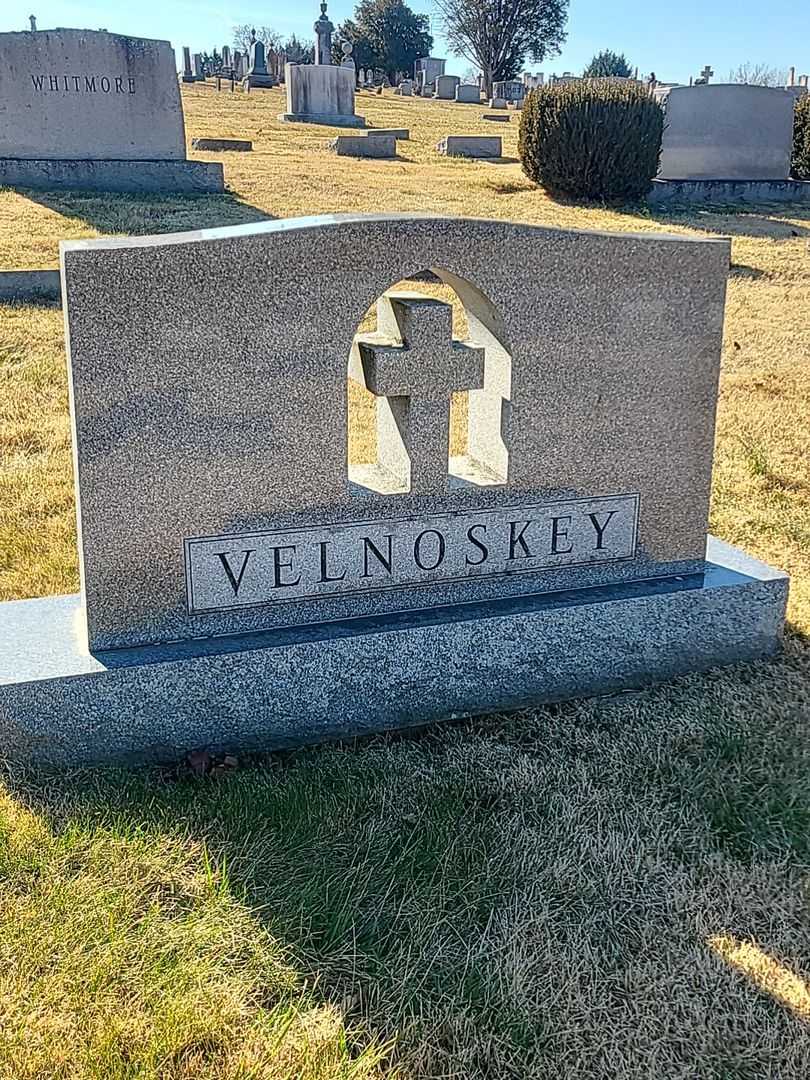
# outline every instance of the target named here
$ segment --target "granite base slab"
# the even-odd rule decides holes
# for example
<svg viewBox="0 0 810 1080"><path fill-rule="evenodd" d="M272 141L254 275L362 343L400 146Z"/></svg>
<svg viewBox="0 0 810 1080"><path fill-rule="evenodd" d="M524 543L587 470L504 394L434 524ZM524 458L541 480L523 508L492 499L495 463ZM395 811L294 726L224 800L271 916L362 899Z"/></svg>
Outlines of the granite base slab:
<svg viewBox="0 0 810 1080"><path fill-rule="evenodd" d="M781 647L789 578L719 541L710 540L705 573L482 602L245 635L89 654L83 646L82 614L79 595L0 603L0 750L7 759L61 765L111 761L171 761L193 748L244 750L273 749L423 724L437 720L635 688L697 670L769 657Z"/></svg>
<svg viewBox="0 0 810 1080"><path fill-rule="evenodd" d="M0 187L6 187L50 191L98 191L116 193L166 193L199 194L220 193L224 191L223 164L182 160L149 161L129 160L82 160L0 159Z"/></svg>
<svg viewBox="0 0 810 1080"><path fill-rule="evenodd" d="M646 201L652 205L673 204L709 204L726 206L735 204L810 203L810 181L788 180L730 180L656 179Z"/></svg>
<svg viewBox="0 0 810 1080"><path fill-rule="evenodd" d="M283 122L296 123L308 123L330 126L366 128L365 117L355 114L344 115L313 113L302 114L294 113L283 113L278 115L278 119Z"/></svg>

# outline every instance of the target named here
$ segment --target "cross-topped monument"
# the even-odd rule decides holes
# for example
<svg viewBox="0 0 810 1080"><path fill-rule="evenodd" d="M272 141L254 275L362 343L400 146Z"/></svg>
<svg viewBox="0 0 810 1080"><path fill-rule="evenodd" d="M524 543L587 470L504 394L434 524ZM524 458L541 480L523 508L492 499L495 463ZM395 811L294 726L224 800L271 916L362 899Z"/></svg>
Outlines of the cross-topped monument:
<svg viewBox="0 0 810 1080"><path fill-rule="evenodd" d="M705 65L700 74L702 80L708 85L710 78L714 76L714 72L710 65Z"/></svg>
<svg viewBox="0 0 810 1080"><path fill-rule="evenodd" d="M379 398L382 411L378 425L378 461L383 468L406 480L405 487L412 495L443 494L448 488L449 460L450 398L454 392L483 388L485 349L452 338L452 306L417 292L397 291L384 294L377 303L378 332L358 337L358 343L366 387Z"/></svg>

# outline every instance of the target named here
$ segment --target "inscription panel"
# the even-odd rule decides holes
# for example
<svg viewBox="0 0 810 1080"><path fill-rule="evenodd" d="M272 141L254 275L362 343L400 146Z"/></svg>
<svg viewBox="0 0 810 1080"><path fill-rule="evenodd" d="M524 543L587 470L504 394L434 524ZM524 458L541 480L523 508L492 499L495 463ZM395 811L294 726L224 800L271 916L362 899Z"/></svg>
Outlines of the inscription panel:
<svg viewBox="0 0 810 1080"><path fill-rule="evenodd" d="M184 539L188 612L194 614L423 585L427 584L631 559L636 554L639 495L625 494L540 504L518 505L478 511L434 514L390 520L363 521Z"/></svg>

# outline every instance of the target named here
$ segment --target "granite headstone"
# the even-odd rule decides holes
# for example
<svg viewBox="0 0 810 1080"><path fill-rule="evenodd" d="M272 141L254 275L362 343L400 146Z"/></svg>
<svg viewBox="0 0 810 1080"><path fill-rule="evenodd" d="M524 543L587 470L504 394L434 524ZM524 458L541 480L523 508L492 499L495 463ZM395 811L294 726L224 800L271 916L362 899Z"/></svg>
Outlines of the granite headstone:
<svg viewBox="0 0 810 1080"><path fill-rule="evenodd" d="M0 185L41 188L98 188L106 190L222 191L221 166L186 161L184 122L173 48L169 42L127 37L102 31L63 29L0 33ZM188 58L184 49L184 70Z"/></svg>
<svg viewBox="0 0 810 1080"><path fill-rule="evenodd" d="M71 242L61 246L78 497L83 595L0 605L0 736L6 755L56 762L180 756L190 748L280 746L645 684L654 679L770 654L780 646L787 578L706 537L728 240L574 232L498 221L399 216L329 217L170 235ZM376 436L364 463L350 460L351 383L357 381L376 402ZM465 337L455 336L450 304L418 292L390 291L393 283L430 269L465 309ZM452 396L468 396L461 450L451 455ZM357 331L376 303L376 330Z"/></svg>
<svg viewBox="0 0 810 1080"><path fill-rule="evenodd" d="M719 84L673 87L666 97L666 114L659 176L663 179L704 180L786 180L790 174L795 98L784 89L754 85Z"/></svg>

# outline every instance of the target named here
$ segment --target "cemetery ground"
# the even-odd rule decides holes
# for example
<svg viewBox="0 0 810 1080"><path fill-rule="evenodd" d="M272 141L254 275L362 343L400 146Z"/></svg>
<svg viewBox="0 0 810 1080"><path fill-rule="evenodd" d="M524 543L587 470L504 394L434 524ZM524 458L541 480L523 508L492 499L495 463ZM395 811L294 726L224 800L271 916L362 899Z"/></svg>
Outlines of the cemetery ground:
<svg viewBox="0 0 810 1080"><path fill-rule="evenodd" d="M517 123L487 124L477 107L361 93L357 110L376 126L410 128L396 161L352 161L326 152L329 129L280 124L281 92L217 93L210 84L182 87L188 136L252 138L253 153L196 157L223 161L232 195L191 199L0 194L0 268L54 267L59 238L180 230L318 212L407 210L498 217L567 227L732 235L711 531L792 575L789 637L780 660L685 678L645 691L445 725L422 733L274 755L197 776L189 769L5 771L0 809L0 1077L440 1077L803 1077L810 1071L810 759L806 732L810 703L810 210L655 213L560 204L530 186L516 161ZM54 305L0 305L0 598L75 591L78 584L61 312ZM501 134L504 162L452 161L433 153L437 139L450 132ZM370 450L362 424L352 443L358 461ZM346 252L362 272L363 252Z"/></svg>

